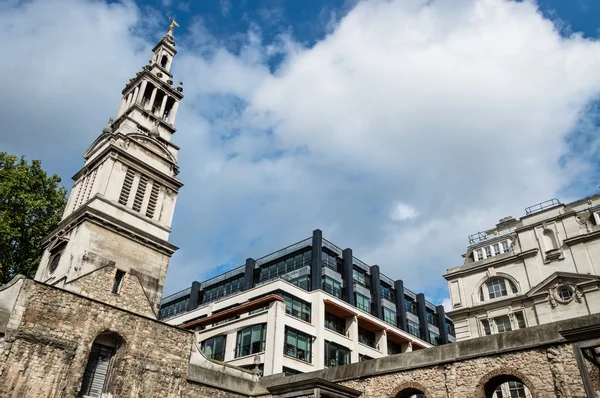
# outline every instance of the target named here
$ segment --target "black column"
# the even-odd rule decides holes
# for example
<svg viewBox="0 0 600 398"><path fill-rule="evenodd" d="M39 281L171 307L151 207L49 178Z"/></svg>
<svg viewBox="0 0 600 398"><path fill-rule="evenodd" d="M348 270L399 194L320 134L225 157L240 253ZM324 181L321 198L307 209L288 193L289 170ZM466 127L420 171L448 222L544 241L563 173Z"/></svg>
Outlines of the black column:
<svg viewBox="0 0 600 398"><path fill-rule="evenodd" d="M315 290L322 289L322 248L323 244L322 239L322 231L318 229L313 231L312 240L312 246L311 269L311 290Z"/></svg>
<svg viewBox="0 0 600 398"><path fill-rule="evenodd" d="M351 249L348 248L344 250L342 255L344 264L343 265L343 269L344 291L343 299L348 303L354 306L355 304L354 292L353 279L353 255Z"/></svg>
<svg viewBox="0 0 600 398"><path fill-rule="evenodd" d="M374 315L381 319L383 319L382 305L381 301L382 299L381 295L380 280L380 270L378 265L374 265L370 267L371 279L371 298L372 296Z"/></svg>
<svg viewBox="0 0 600 398"><path fill-rule="evenodd" d="M446 322L445 311L443 305L437 305L436 308L438 323L438 327L440 331L440 334L441 344L446 344L449 342L448 339L448 334L446 326Z"/></svg>
<svg viewBox="0 0 600 398"><path fill-rule="evenodd" d="M246 259L244 274L244 281L243 290L248 290L253 288L254 286L254 276L255 260L251 258Z"/></svg>
<svg viewBox="0 0 600 398"><path fill-rule="evenodd" d="M399 279L395 281L394 286L396 295L395 297L395 301L398 320L398 327L403 330L407 330L406 314L405 301L404 288L403 281Z"/></svg>
<svg viewBox="0 0 600 398"><path fill-rule="evenodd" d="M189 298L187 310L189 311L193 310L197 308L199 303L200 283L196 281L194 281L191 286L190 298Z"/></svg>
<svg viewBox="0 0 600 398"><path fill-rule="evenodd" d="M417 309L419 320L421 335L422 340L428 341L429 334L429 330L428 323L426 317L426 312L425 297L423 293L416 294L417 304Z"/></svg>

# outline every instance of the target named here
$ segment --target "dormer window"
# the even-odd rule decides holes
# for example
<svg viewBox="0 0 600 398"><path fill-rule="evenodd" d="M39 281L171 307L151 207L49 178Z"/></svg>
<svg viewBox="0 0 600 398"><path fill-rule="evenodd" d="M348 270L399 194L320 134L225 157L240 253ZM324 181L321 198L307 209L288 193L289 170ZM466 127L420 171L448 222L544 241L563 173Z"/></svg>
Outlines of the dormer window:
<svg viewBox="0 0 600 398"><path fill-rule="evenodd" d="M482 249L478 249L475 251L477 258L476 257L475 261L483 260L484 259L483 255L483 251Z"/></svg>
<svg viewBox="0 0 600 398"><path fill-rule="evenodd" d="M495 278L490 280L483 284L479 290L479 300L482 302L488 299L495 299L508 296L510 294L516 294L518 290L514 282L509 279L503 278Z"/></svg>
<svg viewBox="0 0 600 398"><path fill-rule="evenodd" d="M510 248L510 244L508 240L504 240L506 241L498 242L492 245L479 248L474 250L474 254L473 259L475 261L479 261L502 254L509 252Z"/></svg>
<svg viewBox="0 0 600 398"><path fill-rule="evenodd" d="M508 241L504 241L500 244L502 244L502 248L504 254L505 253L509 251L509 246Z"/></svg>
<svg viewBox="0 0 600 398"><path fill-rule="evenodd" d="M490 246L486 246L488 247L485 247L485 251L486 257L492 257L491 247Z"/></svg>

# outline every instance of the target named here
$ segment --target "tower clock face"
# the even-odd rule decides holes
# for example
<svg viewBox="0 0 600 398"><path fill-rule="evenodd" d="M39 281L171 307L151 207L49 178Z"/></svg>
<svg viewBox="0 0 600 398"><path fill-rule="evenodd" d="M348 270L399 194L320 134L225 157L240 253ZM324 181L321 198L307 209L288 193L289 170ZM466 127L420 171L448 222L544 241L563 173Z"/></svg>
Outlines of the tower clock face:
<svg viewBox="0 0 600 398"><path fill-rule="evenodd" d="M56 253L51 259L49 267L49 271L50 273L54 273L59 263L61 257L61 253Z"/></svg>

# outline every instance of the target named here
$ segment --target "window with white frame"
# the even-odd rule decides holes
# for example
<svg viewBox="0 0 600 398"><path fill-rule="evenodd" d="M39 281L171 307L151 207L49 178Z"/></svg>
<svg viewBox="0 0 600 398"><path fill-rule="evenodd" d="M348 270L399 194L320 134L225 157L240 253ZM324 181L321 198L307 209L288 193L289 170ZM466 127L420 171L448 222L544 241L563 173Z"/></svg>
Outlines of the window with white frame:
<svg viewBox="0 0 600 398"><path fill-rule="evenodd" d="M474 261L479 261L491 257L505 253L509 252L510 245L508 240L504 240L506 241L499 242L489 246L479 248L474 250Z"/></svg>
<svg viewBox="0 0 600 398"><path fill-rule="evenodd" d="M509 251L509 245L508 241L504 241L502 242L501 242L503 253L505 253Z"/></svg>
<svg viewBox="0 0 600 398"><path fill-rule="evenodd" d="M494 324L495 322L497 333L501 333L513 330L512 329L510 319L508 315L498 317L494 318Z"/></svg>
<svg viewBox="0 0 600 398"><path fill-rule="evenodd" d="M499 243L497 243L492 246L493 248L494 255L496 255L501 254L500 250L500 246Z"/></svg>
<svg viewBox="0 0 600 398"><path fill-rule="evenodd" d="M486 257L492 257L491 247L489 246L488 246L484 248L485 250Z"/></svg>
<svg viewBox="0 0 600 398"><path fill-rule="evenodd" d="M475 261L483 260L484 259L483 254L483 250L481 249L477 249L475 252L477 259L476 257Z"/></svg>
<svg viewBox="0 0 600 398"><path fill-rule="evenodd" d="M526 324L523 312L515 312L514 314L518 328L521 329L526 327Z"/></svg>
<svg viewBox="0 0 600 398"><path fill-rule="evenodd" d="M484 301L487 299L495 299L508 296L510 294L516 294L518 290L514 282L509 279L503 278L496 278L489 280L483 284L479 290L479 300Z"/></svg>

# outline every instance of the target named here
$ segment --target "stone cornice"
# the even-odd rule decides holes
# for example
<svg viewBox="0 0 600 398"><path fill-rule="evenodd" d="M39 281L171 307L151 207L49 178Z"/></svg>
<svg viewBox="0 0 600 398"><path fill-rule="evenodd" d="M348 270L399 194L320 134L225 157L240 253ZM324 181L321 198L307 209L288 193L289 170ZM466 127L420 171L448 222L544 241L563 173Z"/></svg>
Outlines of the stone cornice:
<svg viewBox="0 0 600 398"><path fill-rule="evenodd" d="M585 242L591 240L600 238L600 230L599 230L586 234L580 235L563 240L564 243L570 246L579 243Z"/></svg>
<svg viewBox="0 0 600 398"><path fill-rule="evenodd" d="M170 257L179 248L174 245L162 239L156 237L142 230L132 226L116 218L106 214L96 209L89 207L89 202L99 197L95 196L59 223L58 227L49 234L41 244L44 249L61 230L70 230L87 221L93 223L109 230L129 239L156 250Z"/></svg>
<svg viewBox="0 0 600 398"><path fill-rule="evenodd" d="M573 217L578 213L574 210L570 209L565 212L551 218L547 218L538 222L524 226L517 227L514 232L520 233L532 229L545 223L562 220L566 218ZM530 216L522 217L521 220L527 217L530 217L538 213L534 213ZM565 206L564 204L560 206Z"/></svg>
<svg viewBox="0 0 600 398"><path fill-rule="evenodd" d="M129 116L132 109L136 109L159 124L173 134L177 131L175 127L171 124L167 123L160 118L151 113L147 110L137 103L134 103L128 107L124 113L113 122L114 129L117 129L125 119L128 119L134 123L139 126L140 124L139 122ZM162 141L179 149L176 145L168 141L161 138Z"/></svg>
<svg viewBox="0 0 600 398"><path fill-rule="evenodd" d="M460 267L455 268L454 267L455 271L448 272L442 276L447 280L450 280L455 278L455 277L480 271L487 268L494 267L517 260L523 260L527 258L536 256L539 250L537 248L533 248L513 255L508 257L499 258L491 261L487 262L485 260L478 264L468 265Z"/></svg>
<svg viewBox="0 0 600 398"><path fill-rule="evenodd" d="M460 307L451 311L446 312L446 315L451 318L457 315L467 314L485 311L493 310L499 308L504 308L511 303L520 302L524 300L529 299L526 294L521 293L519 294L514 294L505 298L488 300L477 305L468 307Z"/></svg>

